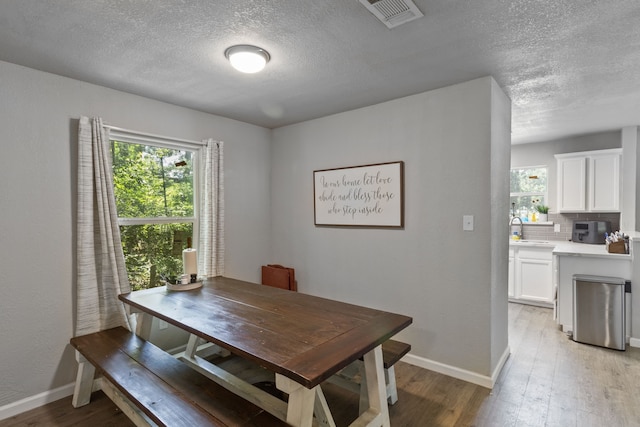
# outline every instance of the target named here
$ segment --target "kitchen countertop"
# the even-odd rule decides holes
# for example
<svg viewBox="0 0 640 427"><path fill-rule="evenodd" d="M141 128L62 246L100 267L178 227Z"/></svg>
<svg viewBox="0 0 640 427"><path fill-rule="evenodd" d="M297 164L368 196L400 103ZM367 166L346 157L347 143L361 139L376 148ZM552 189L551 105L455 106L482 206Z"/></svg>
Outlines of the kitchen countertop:
<svg viewBox="0 0 640 427"><path fill-rule="evenodd" d="M558 242L553 250L554 255L582 256L591 257L626 259L631 259L631 254L625 254L611 253L607 252L605 244L598 245L570 242L566 242Z"/></svg>
<svg viewBox="0 0 640 427"><path fill-rule="evenodd" d="M552 248L552 252L554 255L577 256L606 258L623 259L631 259L631 254L624 254L608 253L604 244L599 245L579 243L569 241L539 240L525 240L516 241L510 240L508 245L511 247L541 247Z"/></svg>

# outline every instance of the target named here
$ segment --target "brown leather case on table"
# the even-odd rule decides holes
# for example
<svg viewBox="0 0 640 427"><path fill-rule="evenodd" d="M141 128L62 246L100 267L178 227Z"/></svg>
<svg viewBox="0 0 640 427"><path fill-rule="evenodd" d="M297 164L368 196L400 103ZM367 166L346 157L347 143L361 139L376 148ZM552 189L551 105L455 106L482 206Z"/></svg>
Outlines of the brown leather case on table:
<svg viewBox="0 0 640 427"><path fill-rule="evenodd" d="M293 268L285 267L281 265L274 264L270 264L262 267L262 284L265 285L293 291L297 291L297 283L295 279L295 272Z"/></svg>

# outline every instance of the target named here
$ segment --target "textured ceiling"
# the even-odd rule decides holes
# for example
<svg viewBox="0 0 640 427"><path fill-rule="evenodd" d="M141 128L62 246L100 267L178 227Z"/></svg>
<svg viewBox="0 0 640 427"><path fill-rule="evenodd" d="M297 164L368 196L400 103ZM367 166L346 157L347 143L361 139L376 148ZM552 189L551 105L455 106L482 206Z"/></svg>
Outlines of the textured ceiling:
<svg viewBox="0 0 640 427"><path fill-rule="evenodd" d="M532 142L640 125L640 2L636 0L599 1L583 0L414 0L424 17L390 30L355 0L267 0L247 1L225 0L55 0L0 0L0 60L49 72L271 128L332 114L489 75L493 76L512 101L512 133L514 143ZM262 73L247 76L234 71L224 58L224 49L235 44L255 44L268 50L273 58Z"/></svg>

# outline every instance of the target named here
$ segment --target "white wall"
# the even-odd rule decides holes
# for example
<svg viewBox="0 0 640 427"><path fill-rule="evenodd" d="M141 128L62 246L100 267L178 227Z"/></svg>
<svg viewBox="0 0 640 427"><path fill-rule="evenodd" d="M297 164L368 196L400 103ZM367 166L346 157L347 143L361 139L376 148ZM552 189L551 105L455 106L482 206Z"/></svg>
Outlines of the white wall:
<svg viewBox="0 0 640 427"><path fill-rule="evenodd" d="M0 197L2 209L0 216L0 264L2 297L0 301L0 407L66 385L74 380L76 365L73 353L68 343L73 331L75 266L74 262L77 120L80 115L99 116L112 125L158 134L196 140L211 137L225 142L226 219L226 275L258 282L260 266L265 262L269 247L270 130L29 69L0 61Z"/></svg>
<svg viewBox="0 0 640 427"><path fill-rule="evenodd" d="M508 183L510 127L509 102L490 77L274 130L272 160L272 261L295 267L300 291L413 316L414 324L400 336L412 344L412 353L430 367L441 365L484 378L490 378L507 348L507 229L492 219L493 211L504 212L508 207ZM313 170L370 164L398 160L405 161L405 229L373 229L314 227L313 211ZM475 232L462 232L462 217L466 214L475 215ZM503 191L492 192L493 182Z"/></svg>
<svg viewBox="0 0 640 427"><path fill-rule="evenodd" d="M639 152L638 151L638 142L640 139L640 128L637 126L630 126L622 129L621 134L621 145L623 150L622 161L622 192L620 226L621 230L638 231L637 215L640 213L637 208L640 202L640 198L636 197L638 190L638 171L637 169Z"/></svg>
<svg viewBox="0 0 640 427"><path fill-rule="evenodd" d="M503 248L508 245L509 229L504 225L503 214L509 205L509 199L510 185L509 174L511 155L511 102L493 80L492 83L491 120L491 251L494 255L491 260L492 269L491 276L491 366L494 377L508 355L508 321L508 307L505 303L505 295L508 295L508 257L501 256L509 251Z"/></svg>
<svg viewBox="0 0 640 427"><path fill-rule="evenodd" d="M506 176L503 146L508 137L508 102L490 77L277 130L272 150L270 130L6 63L0 61L0 199L3 203L0 218L0 270L2 274L0 308L0 408L22 405L22 401L64 387L74 380L76 365L68 340L73 334L75 273L74 255L77 119L80 115L101 116L111 125L197 141L208 136L225 141L226 219L226 276L259 282L260 265L272 261L295 266L302 291L413 315L415 324L402 337L411 342L418 357L485 377L492 375L506 347L506 268L501 268L508 246L494 243L500 234L491 218L492 203L509 204L506 195L491 189ZM319 228L313 227L312 170L379 162L405 160L405 230ZM475 232L462 232L462 214L475 214Z"/></svg>

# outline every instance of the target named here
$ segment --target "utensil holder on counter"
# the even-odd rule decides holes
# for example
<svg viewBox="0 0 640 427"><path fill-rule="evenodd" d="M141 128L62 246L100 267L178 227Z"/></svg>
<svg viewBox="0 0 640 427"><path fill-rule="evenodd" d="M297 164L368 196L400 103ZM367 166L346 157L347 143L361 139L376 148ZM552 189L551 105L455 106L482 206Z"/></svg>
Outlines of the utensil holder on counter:
<svg viewBox="0 0 640 427"><path fill-rule="evenodd" d="M606 245L607 252L612 253L623 254L628 254L625 243L624 241L618 241L616 242L607 242Z"/></svg>

